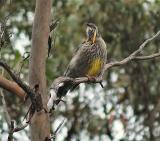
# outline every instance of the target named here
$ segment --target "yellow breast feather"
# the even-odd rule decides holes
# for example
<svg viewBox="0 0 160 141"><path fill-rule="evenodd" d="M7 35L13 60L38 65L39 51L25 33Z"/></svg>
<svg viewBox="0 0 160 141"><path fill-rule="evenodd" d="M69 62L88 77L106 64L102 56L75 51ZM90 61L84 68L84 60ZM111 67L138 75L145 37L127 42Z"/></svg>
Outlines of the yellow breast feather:
<svg viewBox="0 0 160 141"><path fill-rule="evenodd" d="M100 58L97 58L93 60L90 65L87 75L90 76L96 76L100 73L103 62Z"/></svg>

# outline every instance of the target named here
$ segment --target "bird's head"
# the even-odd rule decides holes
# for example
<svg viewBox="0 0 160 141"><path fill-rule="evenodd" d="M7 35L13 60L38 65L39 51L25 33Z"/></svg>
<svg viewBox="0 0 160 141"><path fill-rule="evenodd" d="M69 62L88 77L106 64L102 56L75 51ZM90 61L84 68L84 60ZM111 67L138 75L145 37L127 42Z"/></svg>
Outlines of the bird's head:
<svg viewBox="0 0 160 141"><path fill-rule="evenodd" d="M96 37L98 37L99 36L98 29L96 25L92 23L88 23L86 24L87 26L86 31L87 37L87 41L92 41L92 43L95 43L96 39Z"/></svg>

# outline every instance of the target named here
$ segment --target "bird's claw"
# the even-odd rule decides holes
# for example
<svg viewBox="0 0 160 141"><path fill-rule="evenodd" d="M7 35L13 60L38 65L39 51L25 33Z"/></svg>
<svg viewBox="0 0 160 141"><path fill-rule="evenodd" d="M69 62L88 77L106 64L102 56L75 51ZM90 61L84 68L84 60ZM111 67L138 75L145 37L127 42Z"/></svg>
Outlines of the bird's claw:
<svg viewBox="0 0 160 141"><path fill-rule="evenodd" d="M99 79L95 77L86 75L87 79L88 77L88 82L93 82L93 83L97 81L99 81ZM104 87L103 85L102 82L99 82L99 84L100 84L103 89Z"/></svg>
<svg viewBox="0 0 160 141"><path fill-rule="evenodd" d="M86 75L86 77L87 77L89 82L95 82L96 81L96 77L92 76L90 76Z"/></svg>

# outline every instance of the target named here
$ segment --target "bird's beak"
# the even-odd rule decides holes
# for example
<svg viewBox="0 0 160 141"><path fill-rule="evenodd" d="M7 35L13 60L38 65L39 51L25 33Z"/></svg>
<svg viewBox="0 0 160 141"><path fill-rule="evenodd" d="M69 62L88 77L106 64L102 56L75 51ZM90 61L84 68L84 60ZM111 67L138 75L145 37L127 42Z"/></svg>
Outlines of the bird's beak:
<svg viewBox="0 0 160 141"><path fill-rule="evenodd" d="M87 36L89 36L89 40L90 38L93 44L94 44L96 40L96 36L97 34L95 29L94 33L91 33ZM92 26L91 28L92 25L90 23L86 23L86 27L87 25L89 31L89 29L92 30ZM88 39L87 40L88 42Z"/></svg>
<svg viewBox="0 0 160 141"><path fill-rule="evenodd" d="M96 31L94 31L94 33L92 41L94 44L96 40Z"/></svg>

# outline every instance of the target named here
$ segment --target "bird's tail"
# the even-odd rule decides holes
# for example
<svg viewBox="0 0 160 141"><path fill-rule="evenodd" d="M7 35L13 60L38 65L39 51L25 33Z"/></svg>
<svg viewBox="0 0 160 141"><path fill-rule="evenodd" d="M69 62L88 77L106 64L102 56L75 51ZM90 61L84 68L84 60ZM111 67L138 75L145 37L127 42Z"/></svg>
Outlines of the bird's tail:
<svg viewBox="0 0 160 141"><path fill-rule="evenodd" d="M52 109L56 109L54 108L60 103L58 102L63 101L62 98L63 97L69 92L67 91L72 91L78 86L76 83L76 85L71 82L67 81L68 82L61 82L61 77L60 79L56 79L52 85L52 87L50 89L50 97L47 104L48 110L51 111Z"/></svg>
<svg viewBox="0 0 160 141"><path fill-rule="evenodd" d="M73 91L78 85L77 83L76 85L72 83L63 83L65 84L60 87L59 88L57 92L57 97L59 97L60 98L65 96L68 92L69 91Z"/></svg>

